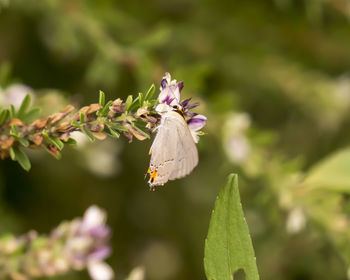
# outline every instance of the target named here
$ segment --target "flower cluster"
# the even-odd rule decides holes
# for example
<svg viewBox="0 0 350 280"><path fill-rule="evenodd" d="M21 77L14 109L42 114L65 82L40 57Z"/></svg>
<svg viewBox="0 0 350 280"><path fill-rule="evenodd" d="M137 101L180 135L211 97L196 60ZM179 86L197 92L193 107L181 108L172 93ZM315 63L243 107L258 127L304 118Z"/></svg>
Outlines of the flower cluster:
<svg viewBox="0 0 350 280"><path fill-rule="evenodd" d="M166 73L161 82L160 91L161 91L158 98L159 104L156 108L156 111L161 115L171 110L177 109L181 110L182 113L187 122L189 128L193 137L195 143L199 142L200 129L204 127L206 123L207 118L205 116L192 112L191 110L199 105L199 103L190 103L191 98L187 99L181 101L180 95L184 85L183 81L179 82L175 80L171 80L171 75L168 73Z"/></svg>
<svg viewBox="0 0 350 280"><path fill-rule="evenodd" d="M108 244L110 236L110 230L106 223L106 213L96 206L91 206L85 213L83 218L78 218L72 221L62 223L47 236L39 236L36 232L32 231L25 235L17 238L12 236L5 236L0 239L0 279L30 279L34 277L40 277L60 275L64 274L72 270L80 270L87 268L91 278L94 280L108 280L113 279L114 275L112 268L103 260L110 255L111 250Z"/></svg>

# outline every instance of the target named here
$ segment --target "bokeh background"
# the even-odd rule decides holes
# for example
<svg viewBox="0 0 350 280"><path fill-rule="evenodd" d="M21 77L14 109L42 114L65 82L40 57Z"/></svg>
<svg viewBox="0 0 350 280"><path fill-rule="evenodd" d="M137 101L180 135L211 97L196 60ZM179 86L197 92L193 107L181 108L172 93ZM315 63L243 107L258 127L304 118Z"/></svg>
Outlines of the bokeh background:
<svg viewBox="0 0 350 280"><path fill-rule="evenodd" d="M149 191L144 176L149 161L148 150L152 141L128 143L126 139L112 140L91 144L82 139L77 148L66 148L60 161L39 150L31 152L32 169L28 174L10 160L0 161L0 233L11 232L20 234L32 229L47 233L62 220L80 216L89 205L96 204L107 210L113 233L113 254L109 262L116 272L117 279L124 279L135 266L143 266L149 280L205 279L202 265L204 244L211 212L218 192L231 172L238 173L243 206L254 244L261 279L347 279L350 262L349 196L350 192L350 152L346 150L350 143L350 1L346 0L219 0L178 0L118 1L98 0L0 0L0 105L18 101L25 85L31 88L37 106L41 106L43 116L58 111L69 103L79 106L97 102L99 90L103 90L109 99L124 98L128 95L146 91L153 82L158 87L166 70L175 78L185 82L183 98L192 97L202 105L196 110L209 118L199 145L200 164L190 176L168 184L154 192ZM89 278L84 271L56 278L75 280Z"/></svg>

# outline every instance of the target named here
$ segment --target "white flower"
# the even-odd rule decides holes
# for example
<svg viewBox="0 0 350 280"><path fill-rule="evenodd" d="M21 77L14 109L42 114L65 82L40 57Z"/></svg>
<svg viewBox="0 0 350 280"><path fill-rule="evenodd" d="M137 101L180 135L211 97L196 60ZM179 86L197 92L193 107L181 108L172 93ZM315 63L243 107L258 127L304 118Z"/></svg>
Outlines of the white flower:
<svg viewBox="0 0 350 280"><path fill-rule="evenodd" d="M295 208L291 210L287 218L286 226L287 232L291 233L292 234L300 232L301 230L305 228L306 224L306 218L303 209L300 207L295 207Z"/></svg>
<svg viewBox="0 0 350 280"><path fill-rule="evenodd" d="M98 228L105 225L106 221L106 213L98 207L94 205L88 208L85 213L83 218L82 225L83 230L88 231Z"/></svg>
<svg viewBox="0 0 350 280"><path fill-rule="evenodd" d="M111 267L107 264L103 262L95 261L89 261L88 264L88 270L90 277L94 280L110 280L114 278L114 273Z"/></svg>
<svg viewBox="0 0 350 280"><path fill-rule="evenodd" d="M24 98L27 94L30 94L32 98L32 100L34 96L33 91L31 88L23 84L13 84L6 88L5 93L6 101L7 105L13 104L16 109L18 109L19 108Z"/></svg>

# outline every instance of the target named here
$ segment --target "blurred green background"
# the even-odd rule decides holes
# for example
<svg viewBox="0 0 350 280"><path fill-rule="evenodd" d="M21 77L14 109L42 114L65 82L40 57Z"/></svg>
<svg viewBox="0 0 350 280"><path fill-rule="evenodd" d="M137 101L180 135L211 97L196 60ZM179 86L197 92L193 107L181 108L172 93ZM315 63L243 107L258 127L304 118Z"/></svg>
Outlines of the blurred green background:
<svg viewBox="0 0 350 280"><path fill-rule="evenodd" d="M344 149L350 145L350 2L346 0L253 0L249 1L175 0L123 1L93 0L0 0L0 83L2 96L20 82L32 88L35 96L35 104L41 107L44 115L61 110L68 102L78 106L98 102L98 90L103 90L109 99L124 98L130 94L146 91L153 82L158 86L166 70L176 79L185 81L183 98L191 97L202 104L196 111L209 117L199 144L200 164L190 176L167 184L154 192L149 191L144 175L149 161L148 150L152 141L127 143L126 139L110 140L92 144L82 142L77 148L66 148L59 162L47 153L31 151L32 169L28 174L10 160L0 161L0 233L12 231L18 235L33 228L42 233L48 232L62 220L80 216L89 205L96 204L106 209L109 216L108 222L113 229L113 255L108 261L116 271L117 279L123 279L136 265L145 267L148 280L205 279L202 264L204 243L211 213L217 193L230 172L238 173L243 206L254 244L261 279L347 279L350 262L350 153ZM85 272L61 277L56 279L89 279Z"/></svg>

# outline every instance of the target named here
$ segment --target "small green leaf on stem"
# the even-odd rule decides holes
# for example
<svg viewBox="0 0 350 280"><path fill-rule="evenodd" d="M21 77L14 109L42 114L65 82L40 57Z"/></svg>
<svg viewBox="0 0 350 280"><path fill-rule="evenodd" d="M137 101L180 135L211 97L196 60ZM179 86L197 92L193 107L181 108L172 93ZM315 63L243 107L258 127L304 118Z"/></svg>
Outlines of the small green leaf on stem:
<svg viewBox="0 0 350 280"><path fill-rule="evenodd" d="M80 126L79 122L75 120L73 120L71 124L73 124L71 125L77 128L81 127Z"/></svg>
<svg viewBox="0 0 350 280"><path fill-rule="evenodd" d="M28 109L31 103L31 96L30 94L26 94L17 113L18 118L20 118L20 119L24 116Z"/></svg>
<svg viewBox="0 0 350 280"><path fill-rule="evenodd" d="M71 138L69 138L66 142L65 140L65 144L72 145L73 146L77 145L77 141L75 139Z"/></svg>
<svg viewBox="0 0 350 280"><path fill-rule="evenodd" d="M109 112L109 108L113 103L113 101L108 101L107 104L102 108L104 109L100 109L99 114L99 116L107 116L107 115Z"/></svg>
<svg viewBox="0 0 350 280"><path fill-rule="evenodd" d="M31 165L30 161L28 157L20 148L16 147L11 147L10 152L11 154L11 149L12 149L14 156L15 160L19 163L24 170L29 171L31 167ZM12 156L11 157L12 159Z"/></svg>
<svg viewBox="0 0 350 280"><path fill-rule="evenodd" d="M28 140L23 138L19 138L18 140L22 146L27 147L29 146L29 141Z"/></svg>
<svg viewBox="0 0 350 280"><path fill-rule="evenodd" d="M245 220L240 199L238 187L238 176L231 173L226 184L220 192L217 198L210 222L209 230L205 245L205 253L204 262L205 272L208 280L227 280L232 279L235 272L242 268L245 272L245 280L258 280L259 278L254 251L247 224Z"/></svg>
<svg viewBox="0 0 350 280"><path fill-rule="evenodd" d="M155 92L155 86L153 83L152 86L150 88L147 92L145 96L145 100L148 101L152 98Z"/></svg>
<svg viewBox="0 0 350 280"><path fill-rule="evenodd" d="M5 121L7 118L9 114L9 111L7 109L3 109L2 111L1 109L0 116L0 125L2 125Z"/></svg>
<svg viewBox="0 0 350 280"><path fill-rule="evenodd" d="M16 112L15 108L13 104L10 104L9 113L10 111L10 119L11 119L15 118L16 114Z"/></svg>
<svg viewBox="0 0 350 280"><path fill-rule="evenodd" d="M143 103L143 93L139 93L138 96L139 106L142 107Z"/></svg>
<svg viewBox="0 0 350 280"><path fill-rule="evenodd" d="M15 155L15 153L13 147L11 146L9 150L11 159L14 161L16 160Z"/></svg>
<svg viewBox="0 0 350 280"><path fill-rule="evenodd" d="M17 138L19 137L19 133L18 126L13 124L12 126L11 124L10 135L15 137Z"/></svg>
<svg viewBox="0 0 350 280"><path fill-rule="evenodd" d="M80 122L81 124L85 123L86 119L86 117L84 113L80 112L79 118L80 116Z"/></svg>
<svg viewBox="0 0 350 280"><path fill-rule="evenodd" d="M91 142L94 142L95 140L95 138L91 132L83 126L81 126L81 130L88 138Z"/></svg>
<svg viewBox="0 0 350 280"><path fill-rule="evenodd" d="M30 110L20 119L25 123L28 123L33 121L39 118L41 111L41 109L39 108L34 108Z"/></svg>
<svg viewBox="0 0 350 280"><path fill-rule="evenodd" d="M105 103L105 94L104 92L100 90L99 93L99 105L103 107L104 107Z"/></svg>
<svg viewBox="0 0 350 280"><path fill-rule="evenodd" d="M111 123L110 127L116 130L123 131L128 131L128 128L124 127L125 126L112 124Z"/></svg>
<svg viewBox="0 0 350 280"><path fill-rule="evenodd" d="M109 129L111 136L115 138L119 138L120 137L120 133L113 129L114 128L109 127Z"/></svg>
<svg viewBox="0 0 350 280"><path fill-rule="evenodd" d="M62 150L64 147L64 143L57 137L50 137L48 138L52 144L56 146L59 150Z"/></svg>
<svg viewBox="0 0 350 280"><path fill-rule="evenodd" d="M133 96L131 95L129 95L126 100L125 105L126 103L126 110L130 110L129 109L132 104L133 100Z"/></svg>
<svg viewBox="0 0 350 280"><path fill-rule="evenodd" d="M150 139L150 135L146 132L137 127L138 126L133 125L133 126L136 130L147 138Z"/></svg>

